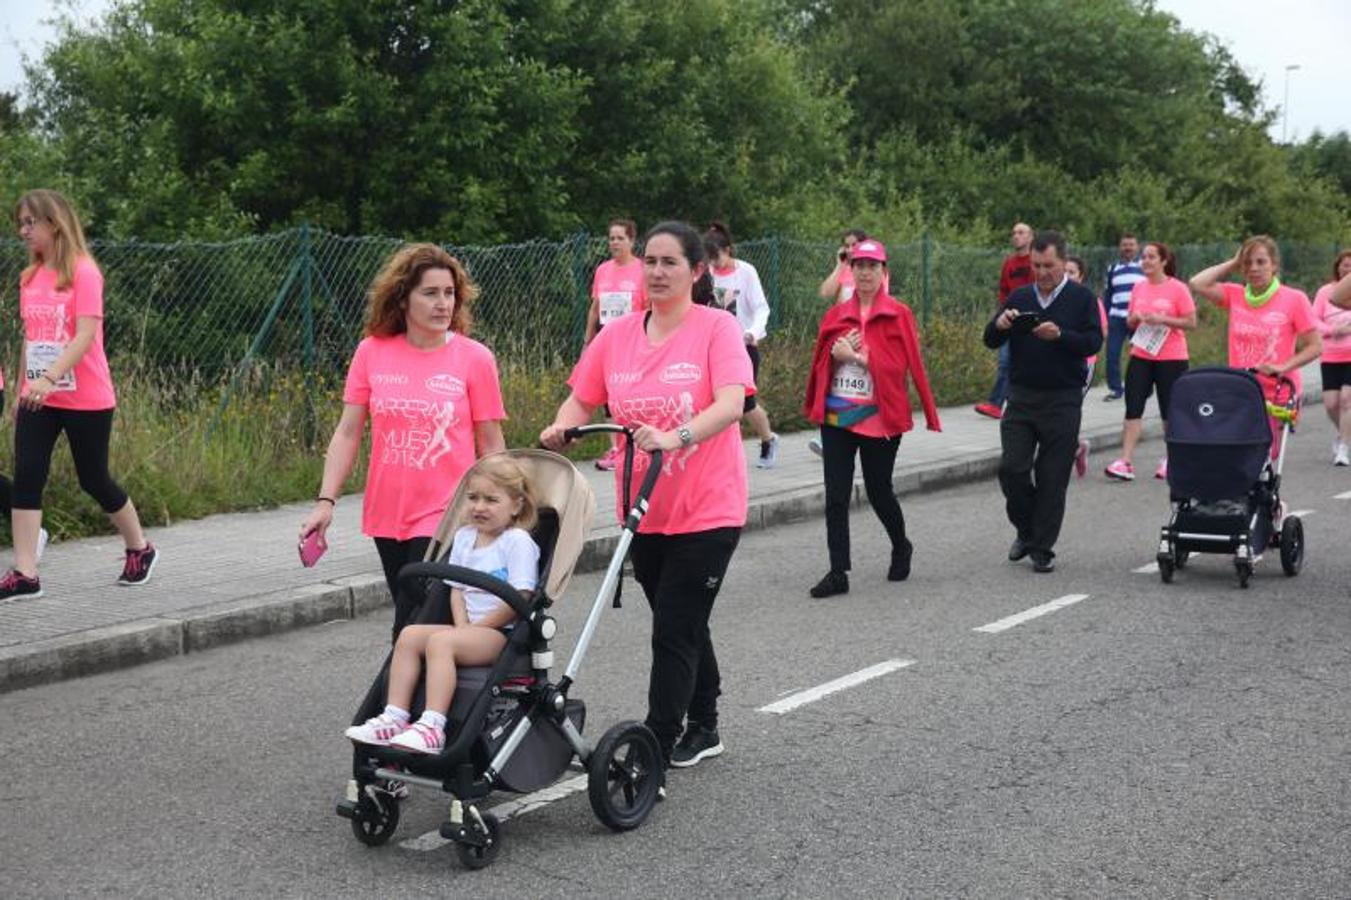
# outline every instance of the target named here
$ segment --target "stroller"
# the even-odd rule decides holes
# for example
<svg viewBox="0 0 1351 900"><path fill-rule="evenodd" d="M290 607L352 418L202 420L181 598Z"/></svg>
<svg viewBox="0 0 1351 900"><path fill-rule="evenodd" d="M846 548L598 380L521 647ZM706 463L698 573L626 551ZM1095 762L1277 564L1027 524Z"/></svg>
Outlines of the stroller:
<svg viewBox="0 0 1351 900"><path fill-rule="evenodd" d="M353 776L336 813L349 820L356 839L372 847L386 843L398 825L401 800L413 785L450 794L449 818L440 828L441 835L455 844L458 858L470 869L484 868L494 860L500 847L500 823L482 804L493 790L527 793L552 784L568 770L575 757L587 771L590 804L601 823L620 832L643 824L664 789L664 766L657 739L643 723L628 720L611 727L594 747L584 741L585 704L568 695L607 600L615 593L626 554L662 466L657 451L633 505L627 503L633 464L632 433L616 425L594 425L568 430L567 439L597 432L621 432L627 436L624 458L624 493L628 514L598 594L590 610L564 676L554 683L549 675L557 623L546 611L567 587L595 509L595 497L584 478L566 458L543 450L506 451L526 468L538 502L539 523L531 534L541 549L539 588L531 601L497 577L445 563L464 504L471 467L442 519L424 562L407 565L398 573L399 592L420 591L426 596L413 620L424 623L450 622L448 579L489 591L514 609L519 616L500 657L492 667L459 667L447 728L447 744L439 755L424 755L389 747L354 744ZM390 662L388 657L352 721L357 725L383 710ZM425 701L420 687L410 710L415 718Z"/></svg>
<svg viewBox="0 0 1351 900"><path fill-rule="evenodd" d="M1274 402L1268 402L1253 372L1223 367L1204 367L1185 372L1174 384L1167 421L1168 477L1173 508L1171 519L1161 530L1157 561L1160 578L1167 585L1194 553L1232 554L1240 588L1247 588L1255 566L1269 548L1278 549L1282 567L1287 577L1299 574L1304 556L1303 524L1297 516L1284 515L1280 497L1281 475L1286 448L1298 413L1299 397L1291 379L1279 377ZM1279 449L1274 462L1271 457L1271 417L1281 422Z"/></svg>

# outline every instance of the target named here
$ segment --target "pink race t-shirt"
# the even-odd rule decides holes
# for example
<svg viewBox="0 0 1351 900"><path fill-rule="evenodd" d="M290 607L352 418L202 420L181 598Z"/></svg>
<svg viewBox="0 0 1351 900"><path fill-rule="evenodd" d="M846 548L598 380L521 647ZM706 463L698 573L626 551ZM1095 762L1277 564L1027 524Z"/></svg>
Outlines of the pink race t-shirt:
<svg viewBox="0 0 1351 900"><path fill-rule="evenodd" d="M1152 313L1175 318L1187 317L1195 312L1195 303L1187 286L1178 279L1170 277L1157 285L1145 278L1135 283L1130 293L1128 313L1141 316ZM1185 334L1182 329L1169 327L1167 336L1157 354L1151 356L1145 348L1131 344L1131 356L1147 360L1170 361L1189 360L1189 355Z"/></svg>
<svg viewBox="0 0 1351 900"><path fill-rule="evenodd" d="M96 263L90 257L81 257L76 263L71 285L64 289L57 289L58 272L44 266L36 271L27 283L21 283L19 309L24 328L25 371L20 373L21 389L44 374L76 334L77 317L92 317L98 320L92 343L81 358L46 397L45 405L52 408L93 411L115 408L116 398L104 347L103 326L103 277Z"/></svg>
<svg viewBox="0 0 1351 900"><path fill-rule="evenodd" d="M1334 305L1330 301L1330 296L1335 287L1335 283L1330 283L1318 289L1314 300L1312 314L1323 341L1322 361L1329 363L1344 363L1351 362L1351 334L1335 336L1330 333L1332 329L1340 326L1351 325L1351 311Z"/></svg>
<svg viewBox="0 0 1351 900"><path fill-rule="evenodd" d="M598 302L599 324L603 326L629 313L643 309L646 303L642 260L636 258L622 267L613 260L607 260L596 269L591 289L591 297Z"/></svg>
<svg viewBox="0 0 1351 900"><path fill-rule="evenodd" d="M1294 355L1297 335L1316 329L1309 300L1304 292L1282 285L1266 303L1255 309L1246 302L1243 284L1223 283L1222 287L1229 314L1229 365L1238 368L1253 368L1263 363L1280 364ZM1274 399L1277 381L1267 376L1258 376L1268 399ZM1299 370L1293 370L1285 374L1294 384L1297 392L1303 387Z"/></svg>
<svg viewBox="0 0 1351 900"><path fill-rule="evenodd" d="M680 327L660 345L651 345L645 331L645 315L627 316L604 329L583 353L568 382L579 400L590 405L606 403L615 422L631 427L645 424L663 430L677 429L713 403L715 388L731 385L753 386L751 365L737 321L721 309L691 305ZM640 527L642 533L680 534L745 524L748 504L747 470L738 427L732 425L708 439L664 454L662 468ZM650 455L636 450L634 465L634 491L650 464ZM621 470L616 468L617 515L623 520Z"/></svg>
<svg viewBox="0 0 1351 900"><path fill-rule="evenodd" d="M476 461L474 429L475 423L506 419L494 356L485 346L461 334L448 331L445 345L426 351L411 345L404 335L365 338L358 345L347 375L343 402L367 407L371 422L372 444L363 508L362 530L368 536L404 540L433 534L464 472Z"/></svg>

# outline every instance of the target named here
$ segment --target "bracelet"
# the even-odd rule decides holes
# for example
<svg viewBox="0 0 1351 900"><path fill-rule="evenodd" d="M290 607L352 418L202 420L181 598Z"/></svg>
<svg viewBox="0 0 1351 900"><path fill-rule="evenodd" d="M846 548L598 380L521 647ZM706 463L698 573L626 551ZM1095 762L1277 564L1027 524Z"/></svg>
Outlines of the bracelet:
<svg viewBox="0 0 1351 900"><path fill-rule="evenodd" d="M332 506L336 507L336 500L332 498L325 496L321 495L316 498L316 502L327 502Z"/></svg>

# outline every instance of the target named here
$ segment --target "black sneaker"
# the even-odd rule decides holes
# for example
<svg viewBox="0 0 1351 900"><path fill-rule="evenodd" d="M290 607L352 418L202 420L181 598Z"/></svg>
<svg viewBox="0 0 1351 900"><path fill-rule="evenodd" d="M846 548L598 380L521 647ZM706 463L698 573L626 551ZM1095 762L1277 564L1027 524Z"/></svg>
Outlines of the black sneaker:
<svg viewBox="0 0 1351 900"><path fill-rule="evenodd" d="M692 767L703 759L720 755L725 749L716 730L712 730L695 723L689 723L684 733L674 748L669 763L671 767L681 768Z"/></svg>
<svg viewBox="0 0 1351 900"><path fill-rule="evenodd" d="M822 598L847 593L849 589L848 575L843 571L831 570L814 586L810 590L810 595L814 598Z"/></svg>
<svg viewBox="0 0 1351 900"><path fill-rule="evenodd" d="M1026 557L1031 550L1021 538L1015 538L1010 547L1008 554L1008 560L1012 562L1016 562Z"/></svg>
<svg viewBox="0 0 1351 900"><path fill-rule="evenodd" d="M38 578L26 576L14 569L9 569L0 579L0 600L4 600L24 598L37 598L44 594Z"/></svg>
<svg viewBox="0 0 1351 900"><path fill-rule="evenodd" d="M1124 391L1120 390L1110 390L1103 398L1104 401L1109 402L1119 400L1124 396Z"/></svg>
<svg viewBox="0 0 1351 900"><path fill-rule="evenodd" d="M146 546L139 550L126 550L124 568L117 583L125 586L132 586L144 584L149 580L158 559L158 553L154 545L147 541Z"/></svg>
<svg viewBox="0 0 1351 900"><path fill-rule="evenodd" d="M1055 567L1054 555L1045 551L1032 551L1031 554L1033 566L1033 570L1038 573L1049 573L1054 571Z"/></svg>
<svg viewBox="0 0 1351 900"><path fill-rule="evenodd" d="M887 575L888 581L905 581L910 576L913 546L911 542L907 540L900 548L892 549L891 560Z"/></svg>

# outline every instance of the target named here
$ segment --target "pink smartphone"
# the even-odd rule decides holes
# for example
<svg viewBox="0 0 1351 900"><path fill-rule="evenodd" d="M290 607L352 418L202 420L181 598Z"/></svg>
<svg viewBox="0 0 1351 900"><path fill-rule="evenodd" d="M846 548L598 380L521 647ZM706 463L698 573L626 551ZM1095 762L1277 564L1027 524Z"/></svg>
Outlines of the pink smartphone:
<svg viewBox="0 0 1351 900"><path fill-rule="evenodd" d="M323 555L327 548L327 542L321 535L318 529L314 529L305 536L299 543L299 556L303 566L308 567L313 567Z"/></svg>

